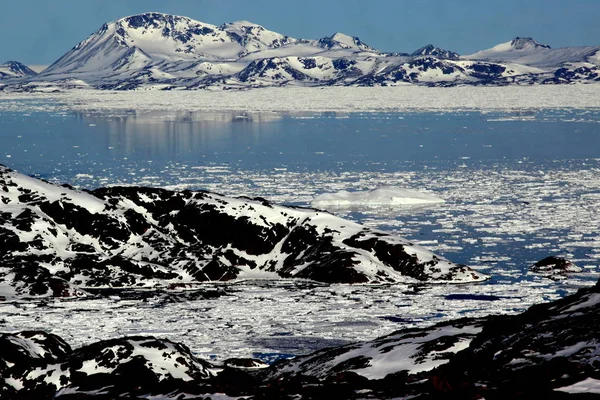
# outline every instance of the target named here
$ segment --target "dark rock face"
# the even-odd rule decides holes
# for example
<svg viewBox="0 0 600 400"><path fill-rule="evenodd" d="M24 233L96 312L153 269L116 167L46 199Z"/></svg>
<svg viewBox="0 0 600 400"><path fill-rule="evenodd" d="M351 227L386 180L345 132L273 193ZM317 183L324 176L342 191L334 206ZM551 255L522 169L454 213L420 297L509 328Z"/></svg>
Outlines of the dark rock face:
<svg viewBox="0 0 600 400"><path fill-rule="evenodd" d="M282 82L282 83L294 80L297 81L312 81L313 79L299 70L291 66L286 59L278 58L270 58L253 61L237 75L241 82L250 82L254 78L269 78L270 80ZM309 69L316 67L314 60L310 61L312 59L305 58L303 60L304 66L309 65Z"/></svg>
<svg viewBox="0 0 600 400"><path fill-rule="evenodd" d="M321 350L313 354L278 362L264 369L256 360L229 359L216 375L208 370L214 366L194 358L186 347L169 341L150 337L135 337L102 341L73 351L59 338L39 332L25 332L0 337L3 351L0 356L1 398L19 399L82 398L152 398L168 396L172 398L205 397L215 393L259 399L312 399L323 398L342 399L427 398L462 399L506 399L567 398L567 393L587 390L591 399L598 395L600 344L600 283L561 300L536 306L519 315L456 320L418 329L407 329L370 341Z"/></svg>
<svg viewBox="0 0 600 400"><path fill-rule="evenodd" d="M417 50L410 55L414 57L423 56L433 56L442 59L448 59L457 60L461 57L458 53L436 47L430 44Z"/></svg>
<svg viewBox="0 0 600 400"><path fill-rule="evenodd" d="M554 76L543 81L543 83L550 84L557 84L574 82L581 81L585 81L589 82L600 81L600 68L597 66L582 66L577 68L569 67L558 68L554 73Z"/></svg>
<svg viewBox="0 0 600 400"><path fill-rule="evenodd" d="M545 274L558 274L573 273L582 272L582 269L566 259L559 257L553 256L549 256L535 263L530 269L533 272Z"/></svg>
<svg viewBox="0 0 600 400"><path fill-rule="evenodd" d="M392 373L414 374L424 371L428 371L439 365L447 363L459 349L468 347L469 343L480 332L485 321L484 319L464 319L445 323L441 323L425 329L406 329L368 342L321 350L313 354L279 362L262 372L265 379L281 379L301 375L311 376L320 379L327 379L342 373L356 373L368 379L382 379Z"/></svg>
<svg viewBox="0 0 600 400"><path fill-rule="evenodd" d="M313 354L278 363L260 372L262 379L293 387L293 382L316 380L311 383L324 389L343 374L357 374L365 380L357 386L369 392L372 398L408 397L427 398L496 399L565 398L568 392L593 387L591 394L598 395L600 340L600 321L597 317L600 307L600 282L591 288L582 289L576 294L552 303L533 306L524 313L514 316L493 316L481 319L465 319L438 324L429 328L404 330L369 342L322 350ZM359 397L355 393L350 398Z"/></svg>
<svg viewBox="0 0 600 400"><path fill-rule="evenodd" d="M460 64L448 59L430 56L420 56L400 65L388 68L359 78L357 82L360 85L374 86L379 85L385 86L395 84L400 82L422 84L430 86L451 86L465 83L481 85L485 84L502 85L508 84L508 79L502 75L506 72L510 73L504 65L486 62L464 62Z"/></svg>
<svg viewBox="0 0 600 400"><path fill-rule="evenodd" d="M192 381L195 386L212 376L208 369L210 364L195 358L187 347L167 340L148 337L130 337L99 342L71 351L53 354L26 367L17 359L13 368L2 371L3 391L12 398L26 399L31 398L42 399L49 398L81 398L97 396L107 398L113 398L125 396L132 398L140 395L163 394L186 388ZM38 350L43 354L52 351L56 343L47 341L38 343Z"/></svg>
<svg viewBox="0 0 600 400"><path fill-rule="evenodd" d="M462 265L456 265L400 238L369 229L318 210L277 206L263 199L230 198L207 192L177 192L160 189L132 187L103 188L88 192L51 184L22 175L0 166L0 250L0 262L5 268L0 271L0 281L8 282L20 295L75 296L84 294L77 287L97 288L108 287L118 288L163 287L201 282L251 278L256 275L278 278L305 278L330 283L401 282L411 281L470 282L484 280L484 276Z"/></svg>
<svg viewBox="0 0 600 400"><path fill-rule="evenodd" d="M21 385L17 384L15 388L11 383L15 380L21 381L28 372L38 368L42 368L49 364L63 361L72 351L70 346L58 336L39 331L27 331L14 334L0 334L0 397L5 398L17 398L17 393L20 398L28 398L22 395L21 389Z"/></svg>
<svg viewBox="0 0 600 400"><path fill-rule="evenodd" d="M481 333L473 340L468 348L434 373L433 377L452 393L472 396L478 394L487 398L524 398L558 396L556 389L572 386L589 378L598 379L598 356L600 352L600 320L597 316L600 311L600 284L581 290L576 294L552 303L534 306L524 313L513 317L493 317L485 324Z"/></svg>
<svg viewBox="0 0 600 400"><path fill-rule="evenodd" d="M132 16L125 18L122 25L134 29L139 29L162 28L162 35L165 37L171 37L177 41L186 44L192 37L192 35L210 35L214 34L214 30L208 27L197 24L190 24L188 18L171 15L158 13L146 13ZM126 36L126 32L122 27L119 33L122 36Z"/></svg>
<svg viewBox="0 0 600 400"><path fill-rule="evenodd" d="M318 46L326 50L329 50L336 47L345 49L349 49L353 48L359 51L373 51L374 49L361 41L358 37L348 37L345 35L338 33L331 36L319 39L317 43ZM347 40L350 43L346 43Z"/></svg>
<svg viewBox="0 0 600 400"><path fill-rule="evenodd" d="M552 48L548 45L542 44L531 38L527 37L522 38L520 37L515 37L510 43L511 47L517 50L521 50L529 47L547 49Z"/></svg>
<svg viewBox="0 0 600 400"><path fill-rule="evenodd" d="M2 350L0 357L0 371L4 372L11 370L10 364L21 365L31 368L36 365L41 365L62 360L71 352L71 347L58 336L41 331L24 331L16 334L4 334L0 335L0 347Z"/></svg>

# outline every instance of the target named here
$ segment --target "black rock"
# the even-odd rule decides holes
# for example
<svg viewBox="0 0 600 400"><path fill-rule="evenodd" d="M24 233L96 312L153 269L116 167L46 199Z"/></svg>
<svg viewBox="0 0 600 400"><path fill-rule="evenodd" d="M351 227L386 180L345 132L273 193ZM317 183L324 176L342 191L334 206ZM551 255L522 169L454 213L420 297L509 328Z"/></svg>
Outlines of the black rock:
<svg viewBox="0 0 600 400"><path fill-rule="evenodd" d="M582 269L566 259L561 257L549 256L535 263L530 269L533 272L547 274L557 274L574 273L578 273L583 271Z"/></svg>
<svg viewBox="0 0 600 400"><path fill-rule="evenodd" d="M65 354L61 353L52 357L45 357L43 365L38 359L33 367L25 368L19 359L18 364L2 373L8 393L16 394L21 398L82 398L95 396L113 398L126 396L133 397L137 395L164 394L194 385L211 377L210 364L193 356L187 347L167 340L150 337L130 337L98 342ZM39 346L43 351L47 351L45 343Z"/></svg>
<svg viewBox="0 0 600 400"><path fill-rule="evenodd" d="M9 283L19 295L68 297L85 295L85 291L77 288L173 288L201 282L251 279L256 272L263 277L266 272L273 278L304 278L328 283L459 282L481 281L486 277L462 265L456 265L406 240L341 219L319 210L278 206L263 199L231 198L208 192L173 191L139 187L119 187L103 188L88 192L55 185L22 175L0 166L0 258L4 268L0 274L0 280ZM2 212L4 204L9 212Z"/></svg>
<svg viewBox="0 0 600 400"><path fill-rule="evenodd" d="M1 336L0 345L10 350L2 353L2 398L19 399L152 397L186 398L195 396L205 398L215 393L259 399L364 399L402 398L497 399L566 398L569 391L591 389L588 399L598 395L600 340L600 282L593 287L582 289L575 294L551 303L537 305L518 315L449 321L426 328L405 329L369 342L357 343L321 350L309 355L278 362L267 368L253 371L238 368L255 365L255 360L230 359L217 375L210 372L211 365L194 357L186 347L169 341L150 337L136 337L102 341L73 351L59 338L37 332ZM33 352L22 351L35 347Z"/></svg>
<svg viewBox="0 0 600 400"><path fill-rule="evenodd" d="M458 53L447 50L441 49L430 44L417 50L411 54L412 57L427 56L433 56L442 59L448 59L457 60L461 57Z"/></svg>

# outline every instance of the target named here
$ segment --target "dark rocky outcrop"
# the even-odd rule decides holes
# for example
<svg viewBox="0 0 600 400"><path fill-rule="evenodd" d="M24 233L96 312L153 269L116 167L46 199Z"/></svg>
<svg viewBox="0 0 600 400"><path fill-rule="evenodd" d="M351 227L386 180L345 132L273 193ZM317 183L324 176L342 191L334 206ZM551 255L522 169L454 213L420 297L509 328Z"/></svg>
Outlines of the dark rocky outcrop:
<svg viewBox="0 0 600 400"><path fill-rule="evenodd" d="M209 281L260 278L302 278L331 283L458 282L475 282L486 277L463 265L456 265L404 239L367 228L319 210L278 206L263 199L231 198L208 192L175 191L138 187L114 187L85 191L55 185L19 174L0 165L0 265L0 282L6 282L20 295L65 297L83 295L85 288L131 288L168 287Z"/></svg>
<svg viewBox="0 0 600 400"><path fill-rule="evenodd" d="M67 347L61 353L55 350L61 339L55 338L37 343L35 348L44 358L10 358L15 365L2 371L2 398L27 399L100 397L105 398L129 397L134 399L138 395L164 394L179 390L185 391L187 386L197 386L212 376L209 370L210 364L195 358L187 347L164 339L157 339L150 337L130 337L98 342L72 351ZM15 342L26 333L15 335L3 335L10 341ZM2 353L3 361L8 358ZM38 338L43 335L37 332Z"/></svg>
<svg viewBox="0 0 600 400"><path fill-rule="evenodd" d="M564 258L555 256L549 256L535 263L530 269L532 272L551 275L573 273L577 273L584 271L579 267L575 265L575 264Z"/></svg>
<svg viewBox="0 0 600 400"><path fill-rule="evenodd" d="M456 320L437 324L427 328L407 329L370 341L321 350L309 355L282 361L261 369L256 360L229 359L219 368L195 358L186 347L166 340L149 337L135 337L102 341L73 351L60 338L40 332L26 332L0 336L0 361L1 397L14 399L87 398L180 398L205 398L215 393L252 399L320 399L384 399L389 398L498 399L567 398L569 393L583 393L575 398L594 398L600 394L600 283L563 299L547 304L536 305L519 315Z"/></svg>

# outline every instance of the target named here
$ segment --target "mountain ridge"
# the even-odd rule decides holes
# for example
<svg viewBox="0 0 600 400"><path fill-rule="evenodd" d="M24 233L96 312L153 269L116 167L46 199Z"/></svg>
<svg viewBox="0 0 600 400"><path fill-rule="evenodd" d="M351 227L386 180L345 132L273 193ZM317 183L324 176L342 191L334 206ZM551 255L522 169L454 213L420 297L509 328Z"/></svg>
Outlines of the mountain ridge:
<svg viewBox="0 0 600 400"><path fill-rule="evenodd" d="M0 283L12 287L15 295L80 296L82 288L115 287L163 287L171 285L192 285L208 281L226 281L257 278L262 279L298 278L331 283L380 283L413 282L465 283L486 280L486 276L464 265L455 264L405 239L368 228L317 209L279 206L261 198L232 198L204 191L192 192L139 187L113 187L82 191L32 178L0 166L0 200L3 205L0 220Z"/></svg>
<svg viewBox="0 0 600 400"><path fill-rule="evenodd" d="M315 86L389 86L413 84L430 86L536 84L586 83L600 82L600 47L571 47L554 49L531 38L516 37L510 41L470 55L463 55L431 45L425 46L410 54L381 52L354 36L338 33L317 40L295 38L272 31L248 21L226 23L219 26L197 21L187 17L153 12L125 17L102 25L98 30L75 46L38 75L4 77L0 85L0 90L34 91L39 87L54 86L58 89L76 86L101 89L183 89L206 88L241 89L259 87L294 85Z"/></svg>

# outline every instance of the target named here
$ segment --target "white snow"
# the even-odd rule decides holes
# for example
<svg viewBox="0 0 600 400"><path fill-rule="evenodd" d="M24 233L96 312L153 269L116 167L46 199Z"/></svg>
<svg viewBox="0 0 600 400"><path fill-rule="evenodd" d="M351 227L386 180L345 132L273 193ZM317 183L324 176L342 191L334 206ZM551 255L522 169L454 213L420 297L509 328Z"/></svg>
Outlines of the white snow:
<svg viewBox="0 0 600 400"><path fill-rule="evenodd" d="M216 26L185 17L156 13L149 13L123 18L106 24L43 71L37 78L15 83L39 92L52 90L52 85L62 90L88 86L148 90L193 88L230 89L286 85L293 86L367 84L401 86L414 83L461 83L468 84L481 81L477 67L487 67L482 61L497 62L492 67L507 67L505 71L497 74L502 83L533 84L543 80L536 76L541 73L547 79L553 79L555 70L569 64L585 62L591 67L597 66L600 47L572 47L560 49L550 49L530 39L514 40L457 60L438 60L440 67L431 68L418 61L423 61L422 56L395 56L373 49L355 37L340 33L318 40L296 39L264 28L248 21L240 21ZM244 78L239 74L254 61L262 61L265 70L258 79L252 73ZM301 65L293 60L301 57L321 58L317 65ZM338 70L333 64L342 58L346 64ZM587 82L587 76L575 76L580 81ZM306 74L313 79L303 79ZM494 76L495 72L483 72ZM359 80L364 77L368 83Z"/></svg>
<svg viewBox="0 0 600 400"><path fill-rule="evenodd" d="M588 393L591 394L600 394L600 380L592 378L586 378L584 380L571 385L555 389L555 391L559 391L574 394Z"/></svg>
<svg viewBox="0 0 600 400"><path fill-rule="evenodd" d="M35 337L31 338L13 337L9 337L9 341L10 341L19 346L19 348L23 350L28 353L27 356L31 358L43 358L46 352L43 347L38 344L33 340Z"/></svg>
<svg viewBox="0 0 600 400"><path fill-rule="evenodd" d="M587 300L585 300L572 306L567 309L562 312L564 313L569 313L580 310L584 308L592 307L599 303L600 303L600 293L591 293L587 295Z"/></svg>
<svg viewBox="0 0 600 400"><path fill-rule="evenodd" d="M321 362L316 362L320 354L315 354L316 359L309 357L291 361L289 365L284 366L278 373L299 372L318 377L324 377L330 369L334 367L357 357L365 357L369 359L368 365L350 369L354 372L369 379L383 379L387 374L403 371L412 374L430 370L448 362L448 356L468 347L474 335L481 331L481 327L476 325L468 325L464 327L455 327L451 326L431 328L418 335L407 333L394 334L368 342L349 345L342 353L330 359L325 359ZM437 340L444 337L452 337L456 340L453 345L443 350L426 350L426 343Z"/></svg>
<svg viewBox="0 0 600 400"><path fill-rule="evenodd" d="M595 62L594 54L600 51L600 47L572 47L558 48L554 49L541 46L536 41L530 42L526 41L521 43L521 46L514 46L510 40L509 42L500 44L489 49L480 51L470 55L465 55L461 57L462 59L498 62L508 62L528 66L554 69L558 69L564 63L583 61L589 60L591 62Z"/></svg>

